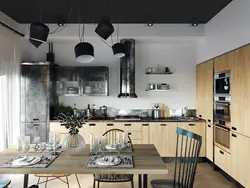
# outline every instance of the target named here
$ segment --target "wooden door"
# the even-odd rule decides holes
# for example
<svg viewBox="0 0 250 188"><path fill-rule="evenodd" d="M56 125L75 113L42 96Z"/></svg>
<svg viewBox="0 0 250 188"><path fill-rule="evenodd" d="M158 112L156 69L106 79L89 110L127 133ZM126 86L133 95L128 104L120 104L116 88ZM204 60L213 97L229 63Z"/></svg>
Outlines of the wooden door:
<svg viewBox="0 0 250 188"><path fill-rule="evenodd" d="M231 155L225 151L221 149L220 148L215 146L215 161L214 159L215 164L221 168L222 170L228 174L230 174L231 169L230 165L231 167L231 162L230 158L231 160Z"/></svg>
<svg viewBox="0 0 250 188"><path fill-rule="evenodd" d="M213 96L214 98L213 85L214 81L213 76L213 60L211 60L206 62L205 62L203 66L204 66L203 71L205 72L204 76L204 80L203 82L204 86L203 95L203 100L205 100L203 104L204 114L204 119L208 122L210 123L213 122Z"/></svg>
<svg viewBox="0 0 250 188"><path fill-rule="evenodd" d="M231 52L226 54L225 54L216 58L215 57L214 64L214 72L221 72L230 70L230 66L231 58L232 53Z"/></svg>
<svg viewBox="0 0 250 188"><path fill-rule="evenodd" d="M203 72L203 68L202 64L200 64L196 66L196 112L198 117L202 118L203 114L203 109L204 111L203 104L204 100L202 99L204 98L203 93L203 75L202 77Z"/></svg>
<svg viewBox="0 0 250 188"><path fill-rule="evenodd" d="M181 128L189 131L199 135L202 136L202 144L200 153L200 157L204 157L206 156L205 152L206 154L205 146L206 148L206 141L205 126L205 122L179 122L177 126Z"/></svg>
<svg viewBox="0 0 250 188"><path fill-rule="evenodd" d="M214 139L214 136L213 125L212 125L208 123L206 125L206 156L209 160L213 162L214 154L214 141L213 143Z"/></svg>
<svg viewBox="0 0 250 188"><path fill-rule="evenodd" d="M232 130L238 133L248 136L250 136L250 128L249 124L250 120L250 69L250 45L248 45L232 52L231 75L231 122Z"/></svg>
<svg viewBox="0 0 250 188"><path fill-rule="evenodd" d="M165 123L150 123L150 143L155 145L155 146L161 157L173 157L175 156L176 146L176 133L177 123L173 122L169 122Z"/></svg>
<svg viewBox="0 0 250 188"><path fill-rule="evenodd" d="M230 175L245 187L250 187L250 181L249 174L250 164L249 160L250 152L250 138L236 133L231 133L231 173Z"/></svg>
<svg viewBox="0 0 250 188"><path fill-rule="evenodd" d="M141 135L142 141L141 139L141 144L149 144L150 142L150 127L148 122L144 122L146 123L142 123L141 127L142 126Z"/></svg>

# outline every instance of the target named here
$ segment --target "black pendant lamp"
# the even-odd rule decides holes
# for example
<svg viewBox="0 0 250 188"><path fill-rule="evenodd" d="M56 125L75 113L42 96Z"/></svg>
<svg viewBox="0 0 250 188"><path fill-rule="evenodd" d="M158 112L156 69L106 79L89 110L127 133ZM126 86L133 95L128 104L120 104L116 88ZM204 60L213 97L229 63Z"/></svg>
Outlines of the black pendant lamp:
<svg viewBox="0 0 250 188"><path fill-rule="evenodd" d="M49 34L49 30L48 26L45 25L45 24L38 22L33 22L35 23L31 23L30 28L30 34L29 39L30 43L31 43L36 47L38 48L41 44L46 42Z"/></svg>
<svg viewBox="0 0 250 188"><path fill-rule="evenodd" d="M89 63L93 61L94 59L94 47L89 43L83 41L84 37L84 28L85 24L83 24L83 26L82 35L79 36L80 40L80 43L77 44L74 49L76 58L76 61L80 63ZM80 37L81 36L83 37Z"/></svg>
<svg viewBox="0 0 250 188"><path fill-rule="evenodd" d="M119 23L117 26L117 44L116 42L112 47L113 53L115 57L119 58L124 57L126 53L125 54L126 50L125 45L123 43L119 43L118 40L119 42Z"/></svg>
<svg viewBox="0 0 250 188"><path fill-rule="evenodd" d="M102 19L99 23L95 30L95 31L101 38L105 39L105 40L109 38L109 36L111 36L114 31L114 28L112 24L108 18L104 18L106 19Z"/></svg>

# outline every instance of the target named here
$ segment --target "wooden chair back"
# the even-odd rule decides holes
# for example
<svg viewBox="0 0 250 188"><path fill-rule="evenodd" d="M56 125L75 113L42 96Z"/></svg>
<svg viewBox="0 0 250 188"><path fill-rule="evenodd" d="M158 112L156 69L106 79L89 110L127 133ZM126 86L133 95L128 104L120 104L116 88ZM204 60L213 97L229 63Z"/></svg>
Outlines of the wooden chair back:
<svg viewBox="0 0 250 188"><path fill-rule="evenodd" d="M101 136L106 136L108 139L108 144L116 144L118 141L118 133L120 132L124 132L123 130L119 129L111 129L107 131ZM132 143L130 136L128 134L128 141L131 145Z"/></svg>
<svg viewBox="0 0 250 188"><path fill-rule="evenodd" d="M188 188L192 188L193 187L196 171L198 159L202 143L202 138L201 136L186 130L179 128L177 128L176 132L177 136L176 155L175 161L174 180L175 184L181 185L184 187Z"/></svg>

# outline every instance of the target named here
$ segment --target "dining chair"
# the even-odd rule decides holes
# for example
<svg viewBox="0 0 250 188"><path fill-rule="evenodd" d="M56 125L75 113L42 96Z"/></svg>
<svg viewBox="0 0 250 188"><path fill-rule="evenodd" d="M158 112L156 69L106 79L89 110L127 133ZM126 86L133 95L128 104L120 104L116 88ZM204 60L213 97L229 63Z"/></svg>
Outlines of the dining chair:
<svg viewBox="0 0 250 188"><path fill-rule="evenodd" d="M8 185L10 185L11 181L9 180L0 180L0 188L8 188Z"/></svg>
<svg viewBox="0 0 250 188"><path fill-rule="evenodd" d="M177 128L176 132L177 136L176 147L175 168L174 173L174 180L156 179L151 181L152 188L193 188L197 165L199 155L202 143L202 138L201 136L186 130L179 128Z"/></svg>
<svg viewBox="0 0 250 188"><path fill-rule="evenodd" d="M70 186L68 178L71 174L34 174L34 176L38 177L37 185L45 183L45 188L47 188L48 181L49 182L55 180L59 180L63 182L67 185L68 188L70 188ZM68 134L64 133L60 133L60 144L61 144L63 140ZM81 188L81 187L77 174L75 174L75 175L79 188ZM44 178L47 180L43 181L39 181L42 179L40 178ZM65 180L63 179L61 178L65 178Z"/></svg>
<svg viewBox="0 0 250 188"><path fill-rule="evenodd" d="M97 188L99 188L100 184L100 182L113 183L131 182L131 188L134 188L133 174L94 174L94 178L93 187L94 188L96 187L96 183L97 181ZM108 139L108 144L116 144L118 140L118 133L120 132L124 132L123 130L119 129L111 129L107 131L101 136L106 136ZM132 148L132 144L131 139L128 134L128 141L131 145Z"/></svg>

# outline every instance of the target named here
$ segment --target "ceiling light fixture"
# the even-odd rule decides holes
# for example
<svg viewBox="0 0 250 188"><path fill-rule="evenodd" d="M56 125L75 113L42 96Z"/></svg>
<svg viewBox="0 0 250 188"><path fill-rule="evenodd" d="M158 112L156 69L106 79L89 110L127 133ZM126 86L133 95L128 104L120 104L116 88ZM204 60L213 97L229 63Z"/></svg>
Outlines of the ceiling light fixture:
<svg viewBox="0 0 250 188"><path fill-rule="evenodd" d="M38 48L41 44L46 42L49 34L49 30L48 26L45 25L45 24L38 22L33 22L32 24L31 22L30 29L30 33L29 40L34 46Z"/></svg>
<svg viewBox="0 0 250 188"><path fill-rule="evenodd" d="M124 44L123 43L119 43L119 24L117 24L117 43L115 43L112 47L113 53L115 57L120 58L125 56L125 49L126 49Z"/></svg>
<svg viewBox="0 0 250 188"><path fill-rule="evenodd" d="M193 28L194 27L197 27L199 24L197 20L194 20L192 23Z"/></svg>
<svg viewBox="0 0 250 188"><path fill-rule="evenodd" d="M152 20L149 20L147 24L148 27L152 27L154 23L153 22Z"/></svg>
<svg viewBox="0 0 250 188"><path fill-rule="evenodd" d="M112 24L108 18L104 18L106 19L102 19L99 23L95 30L95 31L99 36L105 40L109 38L112 34L114 32L114 28Z"/></svg>
<svg viewBox="0 0 250 188"><path fill-rule="evenodd" d="M77 44L74 49L76 58L76 61L80 63L89 63L93 61L94 59L94 48L90 43L84 42L84 34L85 24L83 24L82 33L81 35L80 32L80 23L79 26L79 35L80 43Z"/></svg>

